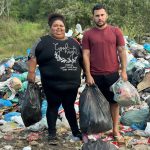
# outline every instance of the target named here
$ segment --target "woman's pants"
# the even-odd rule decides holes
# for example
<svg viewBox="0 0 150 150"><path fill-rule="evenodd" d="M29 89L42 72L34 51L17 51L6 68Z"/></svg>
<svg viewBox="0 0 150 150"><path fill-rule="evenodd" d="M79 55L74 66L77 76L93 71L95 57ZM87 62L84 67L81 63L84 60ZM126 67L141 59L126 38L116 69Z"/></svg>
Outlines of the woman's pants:
<svg viewBox="0 0 150 150"><path fill-rule="evenodd" d="M65 114L71 128L72 132L74 136L79 133L79 130L76 117L76 113L74 107L74 102L75 102L78 90L79 89L71 89L62 91L52 90L54 89L49 89L45 91L45 92L47 99L48 104L46 116L47 117L48 129L49 135L56 135L56 123L58 114L58 110L61 104L62 104L63 108L64 108Z"/></svg>

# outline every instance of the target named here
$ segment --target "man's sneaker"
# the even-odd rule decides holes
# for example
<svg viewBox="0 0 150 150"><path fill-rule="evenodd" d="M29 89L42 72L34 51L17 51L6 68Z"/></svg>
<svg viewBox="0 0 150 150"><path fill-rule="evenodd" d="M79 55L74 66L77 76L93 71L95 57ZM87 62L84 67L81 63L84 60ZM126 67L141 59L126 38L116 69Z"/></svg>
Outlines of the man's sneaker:
<svg viewBox="0 0 150 150"><path fill-rule="evenodd" d="M49 145L57 145L58 143L58 138L56 136L50 135L48 137L48 141Z"/></svg>

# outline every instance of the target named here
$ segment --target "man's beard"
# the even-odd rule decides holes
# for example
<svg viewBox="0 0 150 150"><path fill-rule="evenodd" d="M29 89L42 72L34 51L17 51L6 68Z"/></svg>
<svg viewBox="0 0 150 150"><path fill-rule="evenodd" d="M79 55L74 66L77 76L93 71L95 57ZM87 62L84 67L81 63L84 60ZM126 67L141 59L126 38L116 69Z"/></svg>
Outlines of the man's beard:
<svg viewBox="0 0 150 150"><path fill-rule="evenodd" d="M95 23L97 27L101 27L100 28L106 25L106 22L105 22L102 24Z"/></svg>

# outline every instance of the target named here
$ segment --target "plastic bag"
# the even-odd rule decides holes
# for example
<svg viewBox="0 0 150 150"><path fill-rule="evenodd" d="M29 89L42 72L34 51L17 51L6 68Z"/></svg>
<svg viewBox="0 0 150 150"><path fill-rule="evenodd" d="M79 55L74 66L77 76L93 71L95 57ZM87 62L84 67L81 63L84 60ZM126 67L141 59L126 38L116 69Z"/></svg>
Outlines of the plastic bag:
<svg viewBox="0 0 150 150"><path fill-rule="evenodd" d="M8 95L6 99L10 100L14 99L15 96L17 92L21 87L22 86L22 82L17 78L13 77L15 78L10 78L3 82L0 82L0 91L5 91L7 94Z"/></svg>
<svg viewBox="0 0 150 150"><path fill-rule="evenodd" d="M12 68L15 62L15 59L13 57L10 59L4 64L6 68Z"/></svg>
<svg viewBox="0 0 150 150"><path fill-rule="evenodd" d="M86 86L80 96L79 106L79 110L80 120L79 119L80 127L82 133L92 134L106 131L110 130L112 127L111 115L110 112L109 103L100 91L96 85L92 85L94 86Z"/></svg>
<svg viewBox="0 0 150 150"><path fill-rule="evenodd" d="M82 147L82 150L117 150L117 149L114 145L107 142L105 142L100 139L96 141L89 141L88 143L84 143Z"/></svg>
<svg viewBox="0 0 150 150"><path fill-rule="evenodd" d="M129 111L124 113L121 117L120 121L123 125L127 126L131 126L133 124L145 124L149 115L149 108L145 108L136 110L131 110Z"/></svg>
<svg viewBox="0 0 150 150"><path fill-rule="evenodd" d="M41 92L37 84L33 83L28 83L28 86L25 94L24 101L22 103L21 112L21 116L26 127L27 127L34 124L35 123L41 120L42 116L41 109Z"/></svg>
<svg viewBox="0 0 150 150"><path fill-rule="evenodd" d="M0 100L0 108L5 107L9 107L13 106L11 102L9 100L1 99Z"/></svg>
<svg viewBox="0 0 150 150"><path fill-rule="evenodd" d="M111 92L112 90L114 94L114 100L119 104L122 106L128 106L141 104L140 97L135 87L128 81L124 82L120 77L110 88Z"/></svg>
<svg viewBox="0 0 150 150"><path fill-rule="evenodd" d="M27 72L28 70L27 62L21 61L17 61L19 62L15 62L13 68L14 70L19 72L20 73Z"/></svg>

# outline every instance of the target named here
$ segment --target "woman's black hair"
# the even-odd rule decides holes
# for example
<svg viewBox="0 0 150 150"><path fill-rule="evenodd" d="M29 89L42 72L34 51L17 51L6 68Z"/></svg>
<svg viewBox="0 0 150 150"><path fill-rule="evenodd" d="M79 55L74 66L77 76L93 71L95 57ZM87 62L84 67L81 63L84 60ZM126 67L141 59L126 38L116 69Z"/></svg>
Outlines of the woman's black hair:
<svg viewBox="0 0 150 150"><path fill-rule="evenodd" d="M48 23L50 27L51 27L54 21L59 20L61 20L65 25L65 19L63 15L55 13L51 14L50 14L48 18Z"/></svg>
<svg viewBox="0 0 150 150"><path fill-rule="evenodd" d="M93 15L95 10L103 9L107 12L105 5L100 3L98 3L93 7L92 11Z"/></svg>

